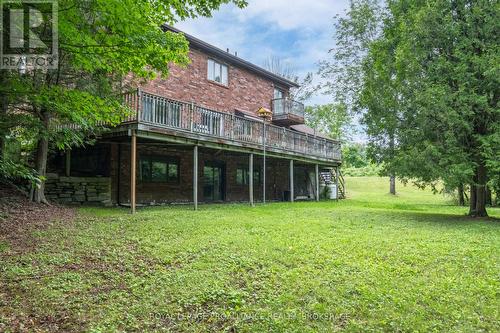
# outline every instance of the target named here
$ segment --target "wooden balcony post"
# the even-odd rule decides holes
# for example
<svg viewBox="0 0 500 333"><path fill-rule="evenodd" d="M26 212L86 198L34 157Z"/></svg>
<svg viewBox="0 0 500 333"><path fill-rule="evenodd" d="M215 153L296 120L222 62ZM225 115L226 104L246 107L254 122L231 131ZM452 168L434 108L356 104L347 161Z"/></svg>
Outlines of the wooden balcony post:
<svg viewBox="0 0 500 333"><path fill-rule="evenodd" d="M289 169L290 175L289 173L290 181L290 202L294 202L294 161L292 160L290 160L290 165Z"/></svg>
<svg viewBox="0 0 500 333"><path fill-rule="evenodd" d="M234 134L235 122L235 118L234 114L235 113L231 114L231 135L230 133L231 140L234 140Z"/></svg>
<svg viewBox="0 0 500 333"><path fill-rule="evenodd" d="M137 90L137 102L136 117L136 121L139 123L141 119L142 98L142 91L139 87Z"/></svg>
<svg viewBox="0 0 500 333"><path fill-rule="evenodd" d="M320 193L319 175L319 166L317 163L315 166L315 179L316 197L316 201L319 201Z"/></svg>
<svg viewBox="0 0 500 333"><path fill-rule="evenodd" d="M152 120L154 124L158 123L158 119L157 115L158 109L158 97L154 96L156 97L152 98Z"/></svg>
<svg viewBox="0 0 500 333"><path fill-rule="evenodd" d="M130 179L130 196L131 214L135 214L136 210L136 155L137 143L136 132L132 130L131 137L131 149L130 162L131 166Z"/></svg>
<svg viewBox="0 0 500 333"><path fill-rule="evenodd" d="M194 126L194 103L190 103L189 111L190 123L190 131L193 132Z"/></svg>
<svg viewBox="0 0 500 333"><path fill-rule="evenodd" d="M193 196L194 210L198 210L198 147L199 146L195 145L193 151Z"/></svg>
<svg viewBox="0 0 500 333"><path fill-rule="evenodd" d="M287 129L283 128L282 146L282 148L284 148L285 150L286 146L286 142L287 138L286 134L286 130Z"/></svg>
<svg viewBox="0 0 500 333"><path fill-rule="evenodd" d="M251 153L249 156L249 199L251 206L254 206L254 202L253 175L253 159L254 155Z"/></svg>

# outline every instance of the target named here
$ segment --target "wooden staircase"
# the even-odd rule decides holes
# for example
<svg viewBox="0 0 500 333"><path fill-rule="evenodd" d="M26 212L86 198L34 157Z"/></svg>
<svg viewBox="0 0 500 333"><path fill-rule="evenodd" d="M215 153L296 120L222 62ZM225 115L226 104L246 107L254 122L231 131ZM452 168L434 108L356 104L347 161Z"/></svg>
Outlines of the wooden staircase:
<svg viewBox="0 0 500 333"><path fill-rule="evenodd" d="M337 192L338 190L338 198L341 199L345 199L346 197L346 192L345 181L340 168L339 170L338 177L338 181L336 178L337 176L334 168L325 168L320 171L320 182L321 182L326 185L329 185L337 183L338 185Z"/></svg>

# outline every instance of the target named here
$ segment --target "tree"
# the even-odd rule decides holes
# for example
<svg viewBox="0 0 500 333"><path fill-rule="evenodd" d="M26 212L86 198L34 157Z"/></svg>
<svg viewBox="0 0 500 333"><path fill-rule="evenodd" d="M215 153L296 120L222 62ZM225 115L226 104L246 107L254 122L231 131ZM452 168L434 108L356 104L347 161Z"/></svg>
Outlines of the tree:
<svg viewBox="0 0 500 333"><path fill-rule="evenodd" d="M394 93L394 89L389 86L394 78L393 66L371 58L375 43L389 42L391 41L380 36L382 22L386 13L377 0L352 0L345 16L337 16L335 22L335 47L330 50L331 59L320 62L319 73L326 81L323 87L326 93L332 95L335 101L345 106L348 115L360 117L366 128L369 139L369 147L368 152L373 161L380 163L394 158L398 140L396 131L397 119L398 101ZM383 172L390 177L389 193L396 194L395 182L396 172L391 163L384 163ZM379 80L385 80L389 85L380 85ZM377 66L373 71L366 70L372 66ZM369 109L369 114L365 111Z"/></svg>
<svg viewBox="0 0 500 333"><path fill-rule="evenodd" d="M5 153L5 139L6 141L5 135L7 132L7 128L4 127L7 122L7 112L9 103L7 94L0 92L0 162L3 158ZM0 70L0 87L4 87L8 81L7 77L8 73Z"/></svg>
<svg viewBox="0 0 500 333"><path fill-rule="evenodd" d="M364 79L363 64L371 42L376 39L379 33L380 11L380 7L377 0L351 0L349 9L347 11L345 16L337 15L334 22L334 29L335 33L334 38L335 46L329 50L330 58L320 62L318 73L325 81L321 88L325 94L331 95L336 102L344 104L347 108L347 112L351 115L362 114L364 109L360 102L360 91L363 87Z"/></svg>
<svg viewBox="0 0 500 333"><path fill-rule="evenodd" d="M343 163L343 167L352 168L362 168L368 166L370 162L367 156L366 147L364 144L358 143L343 145L342 150Z"/></svg>
<svg viewBox="0 0 500 333"><path fill-rule="evenodd" d="M395 54L398 37L394 30L398 27L399 22L395 22L387 11L378 9L379 22L383 22L383 33L379 34L376 39L370 42L368 50L362 62L363 86L359 92L359 104L365 110L362 121L365 126L369 139L369 155L378 163L386 162L383 171L390 177L390 194L396 195L396 180L397 168L389 161L394 161L397 152L399 140L398 133L401 109L400 93L398 89L401 84L396 74Z"/></svg>
<svg viewBox="0 0 500 333"><path fill-rule="evenodd" d="M157 75L168 75L168 64L188 65L188 41L180 34L163 31L161 27L166 22L172 24L175 20L199 16L208 16L222 4L232 2L241 7L247 4L244 0L157 1L141 0L137 1L109 0L60 0L58 12L59 44L59 64L57 69L41 69L27 68L22 71L10 71L1 78L5 81L0 90L0 102L8 100L7 113L15 116L1 127L7 132L19 127L28 127L36 143L35 168L42 179L46 172L47 156L51 145L61 149L84 144L88 138L96 137L103 128L101 124L114 125L120 122L128 111L121 103L119 94L139 81L153 78ZM32 199L38 202L45 202L43 181L33 190ZM41 31L51 31L47 27L41 26ZM70 130L66 124L74 124ZM0 143L5 139L3 134Z"/></svg>
<svg viewBox="0 0 500 333"><path fill-rule="evenodd" d="M300 86L297 88L290 88L290 98L297 101L302 102L309 100L312 95L317 89L313 84L313 73L307 73L305 77L301 79L297 74L295 70L289 63L285 63L281 58L273 56L267 58L263 65L264 68L273 73L298 84Z"/></svg>
<svg viewBox="0 0 500 333"><path fill-rule="evenodd" d="M353 131L352 127L352 123L349 115L346 106L342 104L327 104L323 105L307 106L305 109L305 120L306 124L320 133L324 133L334 139L341 140L346 140Z"/></svg>
<svg viewBox="0 0 500 333"><path fill-rule="evenodd" d="M470 184L470 203L469 216L486 216L486 186L488 177L492 178L498 170L500 151L499 129L500 115L498 106L500 69L498 52L499 2L486 0L474 1L458 0L420 1L394 0L387 2L387 15L384 20L380 38L370 45L370 50L364 70L367 77L381 78L380 73L391 73L386 79L376 80L373 85L364 84L365 93L371 93L371 101L376 100L377 90L393 91L392 95L396 103L398 113L388 112L395 115L397 146L394 158L384 160L404 178L415 179L420 185L432 185L439 181L444 182L445 186L457 188L464 184ZM380 111L377 106L367 103L367 113L376 123ZM384 68L379 70L377 62Z"/></svg>

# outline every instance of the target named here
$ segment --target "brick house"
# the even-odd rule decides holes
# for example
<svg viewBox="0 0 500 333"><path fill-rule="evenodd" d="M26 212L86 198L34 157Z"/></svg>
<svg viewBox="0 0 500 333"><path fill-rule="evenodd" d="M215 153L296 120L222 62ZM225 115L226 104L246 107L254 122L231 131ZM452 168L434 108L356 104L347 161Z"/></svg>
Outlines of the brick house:
<svg viewBox="0 0 500 333"><path fill-rule="evenodd" d="M304 125L304 105L289 98L289 91L297 84L185 33L190 45L191 64L186 68L172 66L168 78L152 80L135 91L124 95L124 101L136 112L132 117L99 139L95 146L75 150L53 159L52 172L47 184L47 196L54 200L77 203L90 202L132 206L168 203L193 203L197 207L198 202L253 201L291 201L299 199L319 199L320 184L339 181L337 168L341 165L340 143L330 139ZM180 32L172 27L164 27L171 31Z"/></svg>

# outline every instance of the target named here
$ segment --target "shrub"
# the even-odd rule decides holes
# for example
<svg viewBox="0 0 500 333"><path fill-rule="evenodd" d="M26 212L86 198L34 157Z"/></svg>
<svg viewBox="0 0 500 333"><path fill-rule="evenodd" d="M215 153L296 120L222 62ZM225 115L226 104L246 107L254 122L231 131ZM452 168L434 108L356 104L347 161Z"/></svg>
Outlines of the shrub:
<svg viewBox="0 0 500 333"><path fill-rule="evenodd" d="M0 159L0 180L11 182L17 184L24 182L27 182L34 186L39 186L42 181L43 181L43 177L40 177L36 171L24 165L5 158Z"/></svg>
<svg viewBox="0 0 500 333"><path fill-rule="evenodd" d="M362 167L358 168L352 167L344 168L342 169L342 173L346 176L360 177L361 176L379 176L382 169L382 167L378 165L373 164L369 164L369 165Z"/></svg>

